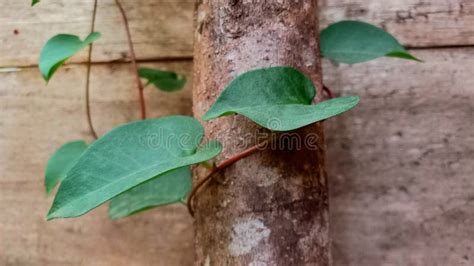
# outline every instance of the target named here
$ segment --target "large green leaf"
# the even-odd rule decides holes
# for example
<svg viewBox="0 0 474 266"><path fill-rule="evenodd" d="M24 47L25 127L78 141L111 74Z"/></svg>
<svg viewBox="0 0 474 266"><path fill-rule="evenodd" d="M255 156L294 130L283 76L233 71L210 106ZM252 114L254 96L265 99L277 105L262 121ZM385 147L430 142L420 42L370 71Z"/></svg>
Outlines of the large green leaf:
<svg viewBox="0 0 474 266"><path fill-rule="evenodd" d="M32 6L33 6L39 3L41 1L39 0L32 0Z"/></svg>
<svg viewBox="0 0 474 266"><path fill-rule="evenodd" d="M62 34L57 35L53 37L46 43L41 52L40 56L39 67L44 79L48 82L52 76L59 67L67 60L75 54L93 42L100 38L101 34L97 32L93 32L82 42L79 37L74 35Z"/></svg>
<svg viewBox="0 0 474 266"><path fill-rule="evenodd" d="M184 86L186 82L186 78L184 76L178 75L174 72L148 68L140 68L139 73L140 77L147 79L149 84L153 84L157 88L163 91L170 92L180 90Z"/></svg>
<svg viewBox="0 0 474 266"><path fill-rule="evenodd" d="M136 187L117 196L110 201L109 210L109 216L113 219L117 219L125 217L150 208L157 207L178 202L185 197L192 187L191 172L189 167L182 167L164 174L158 178L156 178L141 184Z"/></svg>
<svg viewBox="0 0 474 266"><path fill-rule="evenodd" d="M359 101L358 96L341 97L313 105L311 103L315 95L315 88L312 82L296 69L289 67L274 67L259 69L247 72L239 76L230 83L224 90L202 119L208 120L227 115L237 113L245 116L262 126L275 131L287 131L302 127L328 118L344 112L354 107Z"/></svg>
<svg viewBox="0 0 474 266"><path fill-rule="evenodd" d="M387 56L420 61L412 55L408 53L394 37L382 29L367 23L358 21L340 21L329 26L320 33L320 43L322 56L337 62L352 64L368 61L380 57Z"/></svg>
<svg viewBox="0 0 474 266"><path fill-rule="evenodd" d="M222 148L218 142L212 141L200 149L196 149L204 134L204 130L198 121L192 117L180 116L172 116L165 118L133 122L116 128L91 144L61 184L55 199L47 217L48 219L74 217L82 215L94 208L118 195L143 183L167 172L181 167L209 160L219 154Z"/></svg>
<svg viewBox="0 0 474 266"><path fill-rule="evenodd" d="M60 147L53 155L48 162L47 167L45 173L45 187L48 194L50 193L57 183L61 182L66 176L67 172L73 167L81 155L87 148L87 144L83 141L75 141L64 144Z"/></svg>

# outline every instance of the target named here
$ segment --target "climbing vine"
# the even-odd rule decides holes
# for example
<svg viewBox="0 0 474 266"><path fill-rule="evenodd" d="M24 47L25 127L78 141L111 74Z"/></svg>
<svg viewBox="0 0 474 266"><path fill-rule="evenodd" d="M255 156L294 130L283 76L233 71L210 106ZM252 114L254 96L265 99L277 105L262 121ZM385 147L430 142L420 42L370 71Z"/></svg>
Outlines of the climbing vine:
<svg viewBox="0 0 474 266"><path fill-rule="evenodd" d="M92 124L89 95L90 69L93 43L100 39L101 34L94 31L97 0L94 4L93 21L90 34L82 40L77 36L66 34L56 35L47 41L40 54L39 69L44 79L48 82L64 63L82 49L89 48L86 94L86 113L91 134L96 140L90 144L80 141L73 141L65 144L56 151L47 164L45 176L45 189L49 194L59 183L60 185L46 219L78 217L105 203L109 202L109 216L113 219L122 218L147 209L174 203L186 203L191 216L194 212L193 200L197 194L213 176L235 162L265 148L271 140L263 140L253 147L249 147L220 163L208 163L222 152L222 146L217 140L210 140L203 144L204 128L196 118L185 116L170 116L154 119L146 119L146 109L143 91L151 85L163 91L171 92L181 89L186 81L185 77L170 71L138 67L126 13L119 0L114 0L122 16L127 37L132 68L135 75L139 98L141 121L134 121L118 127L99 137ZM287 66L277 66L268 68L256 69L240 74L223 89L220 95L201 119L207 121L230 115L240 115L273 132L287 132L329 119L352 109L359 103L359 96L347 96L335 98L329 87L316 88L312 81L297 69ZM320 33L320 46L322 56L337 63L355 64L386 56L421 61L406 51L394 37L382 29L360 21L340 21L329 26ZM210 168L209 174L192 189L190 168L193 165ZM317 91L325 92L328 99L317 104L312 103ZM32 6L38 4L40 0L32 0Z"/></svg>

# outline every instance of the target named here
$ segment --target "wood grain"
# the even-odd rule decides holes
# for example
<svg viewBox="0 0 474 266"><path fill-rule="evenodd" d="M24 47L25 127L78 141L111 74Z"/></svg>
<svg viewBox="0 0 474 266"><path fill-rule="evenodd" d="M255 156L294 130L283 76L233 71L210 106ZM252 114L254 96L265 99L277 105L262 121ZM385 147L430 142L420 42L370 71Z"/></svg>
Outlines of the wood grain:
<svg viewBox="0 0 474 266"><path fill-rule="evenodd" d="M336 92L346 95L361 95L361 104L351 112L326 123L328 143L328 159L331 203L330 224L333 243L333 257L336 265L472 265L474 254L472 236L474 232L474 80L472 76L474 65L470 63L474 54L474 48L466 49L448 49L416 51L417 55L425 59L425 63L415 63L392 59L385 59L353 66L340 66L324 65L326 84Z"/></svg>
<svg viewBox="0 0 474 266"><path fill-rule="evenodd" d="M37 64L41 48L49 38L60 33L74 34L84 38L89 33L92 16L93 0L53 0L43 1L33 8L29 6L31 1L3 0L0 12L0 67L11 66L28 66ZM128 16L135 48L139 60L151 60L159 58L180 57L188 58L192 56L193 37L193 20L194 0L121 0ZM93 54L93 62L107 62L121 60L128 60L128 48L123 23L118 10L113 0L99 0L97 13L96 30L102 33L102 37L96 44ZM84 51L74 57L70 62L86 62L88 52Z"/></svg>
<svg viewBox="0 0 474 266"><path fill-rule="evenodd" d="M421 64L392 59L385 59L353 66L324 65L326 82L336 93L361 95L361 105L349 113L327 122L326 127L331 204L330 214L333 258L335 266L360 265L368 266L387 265L470 265L474 256L472 237L474 233L474 185L472 178L474 167L474 85L472 60L474 49L435 49L414 52L427 62ZM156 210L118 222L109 221L103 208L79 219L46 223L43 217L52 199L44 196L42 173L47 159L60 144L68 140L87 138L87 127L83 114L82 89L85 72L84 66L72 66L61 71L48 87L43 87L38 71L29 69L20 72L0 73L0 174L0 264L11 265L192 265L192 221L181 206ZM126 64L94 65L93 90L93 113L100 134L121 123L139 117L132 77ZM148 102L154 116L162 114L190 113L191 96L189 83L187 89L175 95L148 90ZM161 65L187 74L192 69L188 62Z"/></svg>
<svg viewBox="0 0 474 266"><path fill-rule="evenodd" d="M401 40L404 45L419 47L474 45L474 3L469 0L437 0L429 1L407 0L382 1L374 0L323 0L321 4L321 27L342 19L353 19L367 21L382 26ZM29 7L30 1L3 0L0 16L0 67L13 66L27 66L37 64L40 49L49 38L59 33L71 33L83 37L87 35L90 28L93 0L52 0L44 1L33 8ZM129 18L133 38L139 60L152 60L161 58L178 57L190 58L193 54L193 20L194 0L122 0ZM121 19L113 0L100 0L97 15L96 30L103 33L102 39L97 42L93 57L94 62L108 62L128 59L127 45ZM86 51L73 58L71 62L83 62L87 59Z"/></svg>
<svg viewBox="0 0 474 266"><path fill-rule="evenodd" d="M324 27L330 23L344 19L359 20L365 21L382 27L399 39L403 45L411 47L465 46L474 44L474 2L470 0L394 0L390 1L370 0L321 0L321 26Z"/></svg>
<svg viewBox="0 0 474 266"><path fill-rule="evenodd" d="M331 199L330 215L334 265L391 265L471 265L474 258L474 198L472 176L474 165L474 83L473 48L415 50L415 54L427 62L419 64L392 59L384 59L365 64L350 66L324 65L325 82L337 93L362 95L362 104L353 111L326 123ZM68 32L84 36L89 32L92 10L92 0L46 0L34 8L29 7L30 1L4 0L0 12L0 67L13 67L0 69L0 218L0 265L192 265L192 223L182 206L155 210L118 222L108 221L104 207L80 219L45 223L44 216L52 199L44 195L42 174L47 160L53 151L67 140L89 139L84 115L83 94L86 68L82 65L71 65L59 71L47 88L34 68L18 69L14 67L36 65L40 48L48 38L60 32ZM416 47L474 45L474 4L470 0L429 1L407 0L386 1L366 0L322 0L322 25L345 18L365 20L383 26L402 40L403 44ZM193 1L149 0L123 0L129 12L134 39L140 60L152 60L165 57L192 57L192 18ZM100 135L121 123L139 118L136 92L128 64L94 64L92 82L92 91L94 120ZM110 62L126 58L126 45L119 15L110 0L100 0L97 29L105 33L94 52L94 62ZM191 92L189 83L187 89L177 94L167 94L151 90L146 91L151 116L191 113ZM191 62L151 64L174 69L190 76ZM83 53L74 58L72 62L84 62L87 54Z"/></svg>

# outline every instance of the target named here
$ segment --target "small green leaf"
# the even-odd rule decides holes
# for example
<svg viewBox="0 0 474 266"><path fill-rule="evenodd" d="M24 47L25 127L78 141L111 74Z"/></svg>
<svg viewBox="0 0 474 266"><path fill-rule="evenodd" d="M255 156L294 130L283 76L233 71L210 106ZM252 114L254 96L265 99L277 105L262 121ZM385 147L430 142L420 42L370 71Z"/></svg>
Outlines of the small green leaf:
<svg viewBox="0 0 474 266"><path fill-rule="evenodd" d="M330 25L325 29L321 31L320 38L320 43L322 56L337 62L352 64L368 61L377 58L385 56L395 57L412 60L421 61L408 53L394 37L382 29L367 23L358 21L342 21Z"/></svg>
<svg viewBox="0 0 474 266"><path fill-rule="evenodd" d="M184 86L186 82L186 78L184 76L178 75L174 72L148 68L139 68L139 74L141 78L147 79L149 84L153 84L157 88L163 91L170 92L180 90Z"/></svg>
<svg viewBox="0 0 474 266"><path fill-rule="evenodd" d="M34 6L40 2L40 0L32 0L32 6Z"/></svg>
<svg viewBox="0 0 474 266"><path fill-rule="evenodd" d="M83 141L75 141L64 144L60 147L53 155L48 162L47 167L45 173L45 184L46 192L49 194L55 186L65 178L67 173L75 164L78 160L81 155L87 148L87 144Z"/></svg>
<svg viewBox="0 0 474 266"><path fill-rule="evenodd" d="M80 38L74 35L62 34L57 35L53 37L46 43L41 52L40 56L39 67L44 79L48 82L52 76L59 67L67 60L75 54L93 42L100 38L101 34L97 32L93 32L83 41L80 40Z"/></svg>
<svg viewBox="0 0 474 266"><path fill-rule="evenodd" d="M198 121L192 117L180 116L173 116L165 118L133 122L116 128L91 144L81 157L75 166L68 172L67 176L61 184L52 206L48 214L47 219L76 217L84 214L105 202L126 191L154 178L161 178L161 175L178 168L205 161L217 156L221 152L222 146L218 142L212 141L197 150L197 148L205 132Z"/></svg>
<svg viewBox="0 0 474 266"><path fill-rule="evenodd" d="M352 109L359 101L359 97L353 96L337 98L314 105L310 104L315 95L315 88L311 81L296 69L289 67L273 67L249 71L239 76L230 83L224 90L202 119L206 121L218 117L236 113L243 115L260 125L271 130L280 131L286 131L296 129L331 117Z"/></svg>
<svg viewBox="0 0 474 266"><path fill-rule="evenodd" d="M192 187L191 172L189 167L182 167L165 174L159 177L143 183L130 190L123 193L112 199L109 206L109 216L113 219L118 219L155 207L162 206L182 201L180 200L185 197Z"/></svg>

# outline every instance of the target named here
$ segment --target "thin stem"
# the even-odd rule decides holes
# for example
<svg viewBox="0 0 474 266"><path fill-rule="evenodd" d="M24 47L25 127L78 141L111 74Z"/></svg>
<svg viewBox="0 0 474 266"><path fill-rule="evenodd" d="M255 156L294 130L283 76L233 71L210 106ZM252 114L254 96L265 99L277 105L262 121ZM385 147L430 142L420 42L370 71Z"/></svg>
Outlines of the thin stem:
<svg viewBox="0 0 474 266"><path fill-rule="evenodd" d="M327 86L323 85L323 91L328 95L326 96L330 99L333 99L334 97L333 93L332 92Z"/></svg>
<svg viewBox="0 0 474 266"><path fill-rule="evenodd" d="M85 91L85 98L86 112L87 120L90 132L94 139L98 139L98 136L95 130L93 125L90 104L90 83L91 69L91 65L93 48L93 44L92 42L89 46L88 58L87 65L86 86ZM95 24L97 9L97 4L98 6L97 0L95 0L94 3L92 20L90 33L94 32L95 28Z"/></svg>
<svg viewBox="0 0 474 266"><path fill-rule="evenodd" d="M215 174L223 170L231 165L236 162L255 153L259 150L265 147L268 143L268 140L261 143L251 147L239 153L234 155L217 166L212 168L211 172L193 188L188 197L187 207L190 214L194 217L194 199L196 196L197 192L209 182Z"/></svg>
<svg viewBox="0 0 474 266"><path fill-rule="evenodd" d="M124 9L119 0L115 0L115 2L121 13L123 20L127 36L127 40L128 42L131 61L134 72L137 85L139 92L139 97L141 117L142 119L146 119L146 108L144 96L144 87L140 79L138 67L136 60L136 57L133 44L129 26L128 18L127 17Z"/></svg>

